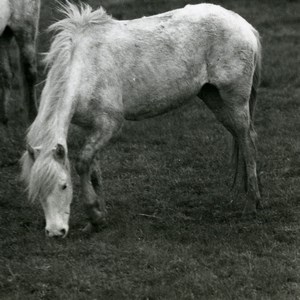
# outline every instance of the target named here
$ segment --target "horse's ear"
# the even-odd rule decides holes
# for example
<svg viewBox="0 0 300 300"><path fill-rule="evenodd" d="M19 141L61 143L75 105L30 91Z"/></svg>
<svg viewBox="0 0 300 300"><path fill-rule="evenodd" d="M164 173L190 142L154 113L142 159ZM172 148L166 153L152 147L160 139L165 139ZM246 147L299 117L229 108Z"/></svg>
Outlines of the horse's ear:
<svg viewBox="0 0 300 300"><path fill-rule="evenodd" d="M31 145L27 144L26 147L26 151L27 149L30 158L34 161L35 161L39 154L41 149L40 147L32 147Z"/></svg>
<svg viewBox="0 0 300 300"><path fill-rule="evenodd" d="M66 151L63 145L61 144L57 144L55 148L53 150L53 154L55 159L59 161L63 161L65 160L66 152Z"/></svg>

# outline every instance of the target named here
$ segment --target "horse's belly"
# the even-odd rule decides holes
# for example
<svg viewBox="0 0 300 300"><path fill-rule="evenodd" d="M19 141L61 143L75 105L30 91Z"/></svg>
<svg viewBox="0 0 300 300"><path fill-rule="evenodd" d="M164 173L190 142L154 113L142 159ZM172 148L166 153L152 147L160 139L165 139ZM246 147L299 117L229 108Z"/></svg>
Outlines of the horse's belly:
<svg viewBox="0 0 300 300"><path fill-rule="evenodd" d="M197 75L192 77L188 76L178 77L173 79L166 77L155 77L154 79L148 78L143 79L131 78L132 84L123 92L123 101L125 118L131 120L137 120L156 116L167 112L183 105L198 94L202 86L206 81L205 72L200 69ZM206 69L204 65L202 69Z"/></svg>
<svg viewBox="0 0 300 300"><path fill-rule="evenodd" d="M150 99L150 100L145 98L146 101L139 103L139 105L135 105L132 107L126 108L125 112L125 116L124 116L126 120L140 120L157 116L168 112L181 106L185 104L192 98L197 95L194 94L189 97L179 98L176 99L172 98L167 98L156 100Z"/></svg>

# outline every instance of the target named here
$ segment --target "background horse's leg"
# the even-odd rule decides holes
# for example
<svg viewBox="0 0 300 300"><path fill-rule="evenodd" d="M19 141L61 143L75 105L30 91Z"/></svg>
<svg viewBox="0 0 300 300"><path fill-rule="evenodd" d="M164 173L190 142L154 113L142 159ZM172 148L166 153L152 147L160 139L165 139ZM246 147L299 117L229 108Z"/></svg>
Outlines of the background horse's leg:
<svg viewBox="0 0 300 300"><path fill-rule="evenodd" d="M6 105L9 100L10 96L11 88L11 83L13 75L12 74L9 55L10 44L12 36L5 32L0 38L0 121L4 124L6 124L8 120L7 118Z"/></svg>
<svg viewBox="0 0 300 300"><path fill-rule="evenodd" d="M25 94L26 104L28 111L29 120L33 121L36 116L37 112L36 94L35 90L35 86L37 79L37 72L36 49L36 28L33 26L26 30L26 31L21 28L15 29L14 33L20 50L21 67L23 74L23 86Z"/></svg>
<svg viewBox="0 0 300 300"><path fill-rule="evenodd" d="M229 89L230 93L224 90L219 91L214 85L208 84L203 86L199 96L215 114L217 118L231 133L235 139L236 147L241 148L241 160L243 163L245 171L245 188L248 195L248 199L245 206L244 211L245 214L254 213L256 212L256 207L260 205L260 198L256 169L256 150L254 136L254 128L250 116L248 99L240 94Z"/></svg>
<svg viewBox="0 0 300 300"><path fill-rule="evenodd" d="M121 127L122 121L111 118L107 115L103 115L97 127L95 127L92 134L88 137L84 146L80 154L79 160L76 166L77 173L80 175L82 194L88 216L92 227L104 223L107 213L104 200L102 194L101 175L101 171L99 163L95 158L96 154L106 145L113 135L117 133Z"/></svg>

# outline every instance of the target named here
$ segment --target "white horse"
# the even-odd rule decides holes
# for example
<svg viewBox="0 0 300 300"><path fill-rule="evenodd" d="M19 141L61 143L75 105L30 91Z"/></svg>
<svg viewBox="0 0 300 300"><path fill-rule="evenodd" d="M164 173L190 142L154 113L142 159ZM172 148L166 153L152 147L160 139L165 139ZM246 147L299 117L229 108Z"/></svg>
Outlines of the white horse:
<svg viewBox="0 0 300 300"><path fill-rule="evenodd" d="M209 4L189 5L184 8L149 17L127 21L118 21L108 16L102 8L93 12L89 6L77 7L69 3L63 8L66 18L52 25L51 29L57 32L46 60L50 68L42 95L38 114L27 135L28 148L23 157L23 177L28 186L29 196L32 200L40 199L46 217L46 232L48 236L65 236L69 230L68 223L72 198L72 187L68 155L67 138L70 121L88 130L89 134L79 156L76 167L81 180L82 194L90 220L89 229L104 221L106 216L105 202L101 195L101 185L100 170L95 156L120 129L125 120L139 120L159 115L180 106L196 96L200 97L212 111L220 122L232 133L235 143L236 173L242 169L245 173L246 188L248 192L248 199L245 206L245 213L254 213L261 200L257 181L256 162L255 133L252 121L260 70L261 49L258 32L240 16L219 6ZM243 163L243 168L238 168L238 162Z"/></svg>
<svg viewBox="0 0 300 300"><path fill-rule="evenodd" d="M3 124L7 122L5 107L9 99L10 95L12 76L9 51L11 47L11 41L14 36L17 42L20 52L21 67L23 74L23 85L26 96L26 105L28 109L29 118L32 122L37 112L35 100L35 86L37 74L36 57L36 38L37 34L40 8L40 0L0 0L0 84L0 120Z"/></svg>

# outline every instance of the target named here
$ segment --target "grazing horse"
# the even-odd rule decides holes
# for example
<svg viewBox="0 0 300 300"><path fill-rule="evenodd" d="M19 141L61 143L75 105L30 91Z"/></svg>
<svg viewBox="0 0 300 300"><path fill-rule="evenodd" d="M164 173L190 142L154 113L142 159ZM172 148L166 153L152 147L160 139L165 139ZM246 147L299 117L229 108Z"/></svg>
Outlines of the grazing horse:
<svg viewBox="0 0 300 300"><path fill-rule="evenodd" d="M139 120L159 115L182 105L196 96L200 97L234 137L236 173L243 171L248 195L244 213L254 213L261 200L257 181L255 135L253 124L253 115L260 70L261 48L258 32L240 16L219 6L209 4L189 5L183 8L149 17L125 21L116 21L101 8L94 11L88 6L78 7L69 3L63 8L66 18L52 25L50 29L57 31L46 59L49 69L37 117L28 132L27 139L28 146L22 158L22 176L27 184L30 200L39 199L44 210L46 221L46 235L51 236L65 236L69 230L68 223L72 198L72 187L67 142L68 131L71 121L89 131L75 168L80 177L82 194L90 221L88 229L104 221L107 213L104 200L101 194L101 174L96 155L120 130L124 120ZM239 161L244 167L238 167Z"/></svg>
<svg viewBox="0 0 300 300"><path fill-rule="evenodd" d="M35 97L35 86L37 74L36 57L36 40L38 25L40 6L40 0L1 0L0 17L0 122L5 123L7 122L6 112L5 108L10 96L12 76L9 51L11 47L11 41L13 37L16 39L20 52L20 57L23 80L23 86L25 91L26 105L28 108L29 118L32 122L37 113Z"/></svg>

